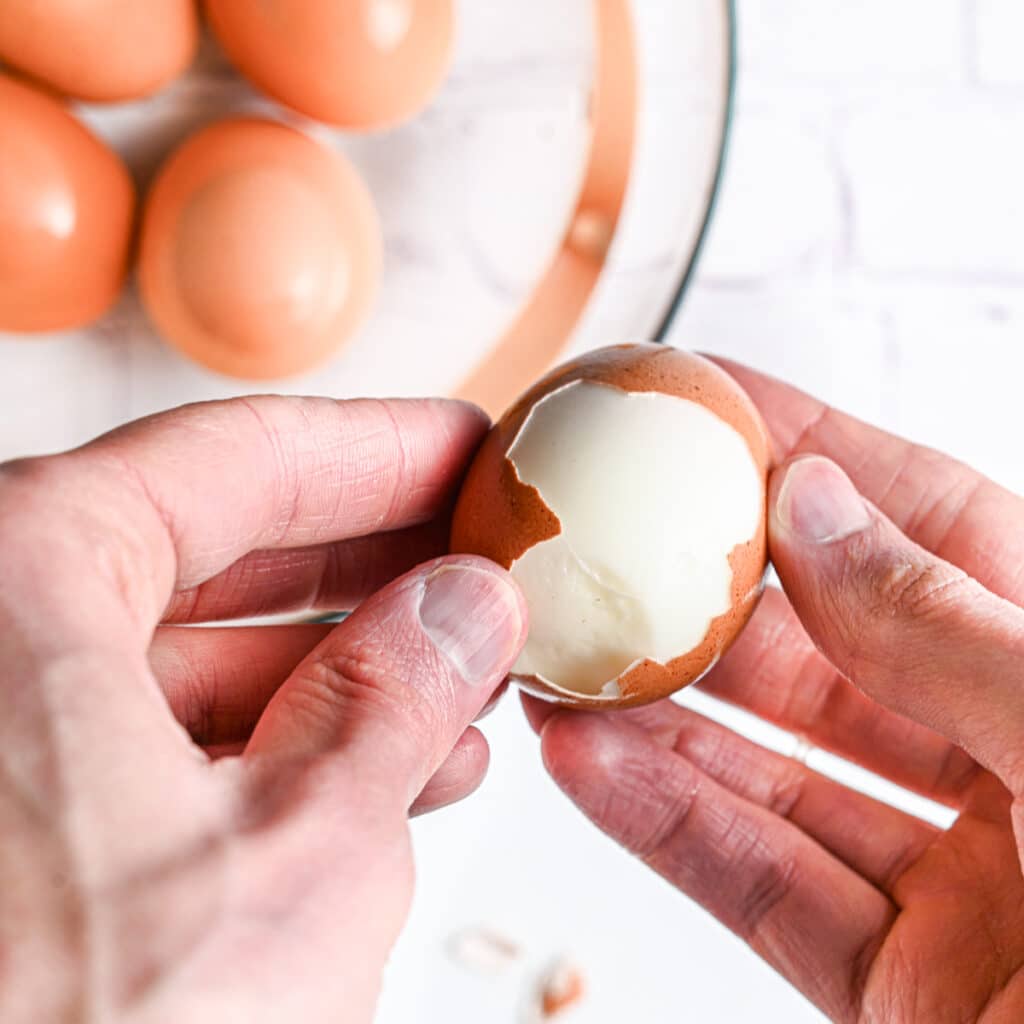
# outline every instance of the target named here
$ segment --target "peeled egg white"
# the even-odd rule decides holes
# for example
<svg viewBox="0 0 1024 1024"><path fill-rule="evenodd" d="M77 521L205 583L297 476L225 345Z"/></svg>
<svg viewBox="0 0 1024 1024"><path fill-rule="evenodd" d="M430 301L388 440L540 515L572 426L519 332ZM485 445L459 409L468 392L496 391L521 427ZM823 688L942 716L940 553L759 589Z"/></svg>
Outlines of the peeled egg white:
<svg viewBox="0 0 1024 1024"><path fill-rule="evenodd" d="M660 345L629 345L595 351L554 371L517 402L495 426L476 457L459 496L453 523L451 550L483 555L508 568L524 592L530 612L530 635L512 677L529 690L566 704L618 708L657 700L695 681L718 660L749 618L761 592L766 564L766 481L770 458L766 429L752 402L727 374L703 358Z"/></svg>

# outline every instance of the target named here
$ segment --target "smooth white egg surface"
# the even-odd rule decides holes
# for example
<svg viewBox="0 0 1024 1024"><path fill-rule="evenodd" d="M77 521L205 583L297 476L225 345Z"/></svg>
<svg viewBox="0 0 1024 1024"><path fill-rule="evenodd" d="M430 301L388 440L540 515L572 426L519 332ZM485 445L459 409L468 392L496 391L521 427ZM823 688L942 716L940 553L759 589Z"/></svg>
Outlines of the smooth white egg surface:
<svg viewBox="0 0 1024 1024"><path fill-rule="evenodd" d="M586 381L575 381L541 398L529 413L507 454L520 480L538 490L543 501L561 522L561 534L532 547L510 567L532 610L529 640L514 668L515 675L538 677L556 689L612 698L619 696L617 677L646 657L664 664L700 645L715 618L730 610L733 573L729 558L735 547L749 541L759 529L764 499L762 476L744 437L702 404L658 392L635 393Z"/></svg>

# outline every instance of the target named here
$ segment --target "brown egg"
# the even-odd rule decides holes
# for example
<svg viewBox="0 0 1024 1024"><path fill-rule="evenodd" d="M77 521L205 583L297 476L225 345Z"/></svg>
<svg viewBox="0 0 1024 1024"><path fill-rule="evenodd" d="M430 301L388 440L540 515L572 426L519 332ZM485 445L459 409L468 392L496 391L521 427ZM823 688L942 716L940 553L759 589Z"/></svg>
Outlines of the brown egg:
<svg viewBox="0 0 1024 1024"><path fill-rule="evenodd" d="M307 116L354 130L379 129L406 120L423 108L438 90L448 67L454 32L453 0L206 0L206 12L214 33L237 68L263 91Z"/></svg>
<svg viewBox="0 0 1024 1024"><path fill-rule="evenodd" d="M136 98L152 93L184 70L195 52L198 36L198 21L195 0L0 0L0 59L70 96L93 101L112 101Z"/></svg>
<svg viewBox="0 0 1024 1024"><path fill-rule="evenodd" d="M319 364L353 334L370 310L380 276L381 242L375 210L365 185L346 159L300 132L271 120L240 118L221 121L198 132L182 145L161 169L145 204L138 279L144 303L165 338L194 360L221 373L247 379L270 379L296 374Z"/></svg>
<svg viewBox="0 0 1024 1024"><path fill-rule="evenodd" d="M25 332L57 330L84 325L101 316L115 300L127 273L135 199L134 186L120 158L87 130L56 99L34 88L0 73L0 330Z"/></svg>
<svg viewBox="0 0 1024 1024"><path fill-rule="evenodd" d="M524 591L530 613L530 636L512 675L525 689L562 704L608 709L658 700L699 679L721 656L750 618L762 590L766 561L766 483L770 460L768 435L753 402L725 372L703 358L665 346L641 343L596 350L555 370L524 395L491 430L472 465L457 501L451 539L452 552L485 555L510 571Z"/></svg>

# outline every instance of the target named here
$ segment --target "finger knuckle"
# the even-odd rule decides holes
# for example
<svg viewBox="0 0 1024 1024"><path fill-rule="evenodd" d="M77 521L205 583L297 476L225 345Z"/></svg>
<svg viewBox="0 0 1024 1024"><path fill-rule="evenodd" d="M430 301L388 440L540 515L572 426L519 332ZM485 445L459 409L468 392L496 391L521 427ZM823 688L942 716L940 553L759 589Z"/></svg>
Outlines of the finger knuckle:
<svg viewBox="0 0 1024 1024"><path fill-rule="evenodd" d="M875 601L873 611L876 616L900 619L930 617L944 611L958 600L968 583L966 574L952 566L938 561L898 557L886 559L875 567L874 580Z"/></svg>
<svg viewBox="0 0 1024 1024"><path fill-rule="evenodd" d="M777 774L769 780L765 807L780 817L789 819L803 795L806 778L805 771L797 764L781 766Z"/></svg>
<svg viewBox="0 0 1024 1024"><path fill-rule="evenodd" d="M798 859L792 854L777 849L767 841L759 824L737 814L723 838L733 877L746 880L737 908L738 919L736 925L738 933L748 941L753 941L773 912L789 895L798 883L800 867Z"/></svg>
<svg viewBox="0 0 1024 1024"><path fill-rule="evenodd" d="M441 715L440 708L424 698L417 688L407 684L399 656L385 645L362 644L351 648L321 652L313 656L302 668L293 698L322 717L325 710L336 716L340 708L358 706L361 715L368 715L381 720L405 723L429 729L434 727Z"/></svg>

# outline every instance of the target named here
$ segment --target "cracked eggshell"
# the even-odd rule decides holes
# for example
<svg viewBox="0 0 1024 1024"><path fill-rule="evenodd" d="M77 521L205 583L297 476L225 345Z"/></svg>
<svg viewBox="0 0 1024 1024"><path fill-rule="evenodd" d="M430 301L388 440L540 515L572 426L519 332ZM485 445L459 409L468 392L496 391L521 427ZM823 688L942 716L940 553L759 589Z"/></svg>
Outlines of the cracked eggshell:
<svg viewBox="0 0 1024 1024"><path fill-rule="evenodd" d="M523 587L531 613L531 635L511 678L533 694L566 705L604 709L634 706L656 701L696 681L722 656L750 618L762 591L767 561L767 477L771 461L768 433L754 403L731 377L707 359L663 345L638 344L599 349L554 370L517 401L490 431L470 468L454 510L451 551L486 556L510 571Z"/></svg>

